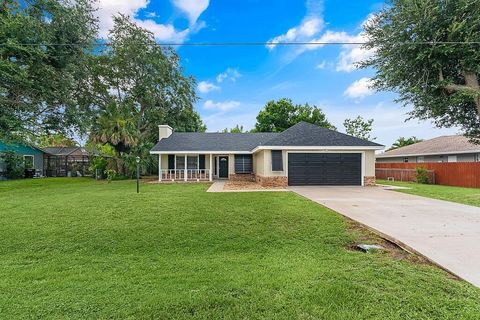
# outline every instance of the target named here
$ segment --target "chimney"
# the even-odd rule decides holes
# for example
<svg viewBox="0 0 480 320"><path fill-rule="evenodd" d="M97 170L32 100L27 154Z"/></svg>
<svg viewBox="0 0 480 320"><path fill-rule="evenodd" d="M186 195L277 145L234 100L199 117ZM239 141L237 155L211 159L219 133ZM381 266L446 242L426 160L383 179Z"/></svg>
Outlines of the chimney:
<svg viewBox="0 0 480 320"><path fill-rule="evenodd" d="M167 138L172 134L173 130L169 125L159 125L159 141L164 138Z"/></svg>

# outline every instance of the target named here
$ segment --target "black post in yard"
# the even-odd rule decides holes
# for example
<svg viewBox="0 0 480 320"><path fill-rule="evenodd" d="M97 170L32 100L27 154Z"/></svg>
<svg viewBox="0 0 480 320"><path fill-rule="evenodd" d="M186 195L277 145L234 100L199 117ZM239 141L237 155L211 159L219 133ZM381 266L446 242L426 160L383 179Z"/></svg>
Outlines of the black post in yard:
<svg viewBox="0 0 480 320"><path fill-rule="evenodd" d="M137 156L136 158L137 168L136 174L137 182L137 193L139 193L139 186L140 170L140 157Z"/></svg>

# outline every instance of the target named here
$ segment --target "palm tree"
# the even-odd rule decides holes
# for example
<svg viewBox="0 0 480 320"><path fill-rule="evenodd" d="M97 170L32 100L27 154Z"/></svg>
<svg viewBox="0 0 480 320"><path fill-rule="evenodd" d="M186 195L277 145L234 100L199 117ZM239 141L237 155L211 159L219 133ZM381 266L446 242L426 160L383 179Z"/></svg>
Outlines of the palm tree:
<svg viewBox="0 0 480 320"><path fill-rule="evenodd" d="M117 165L117 171L120 175L124 173L123 166L121 159L123 153L128 153L132 147L135 147L138 143L138 134L135 120L133 115L128 111L132 109L111 102L106 108L100 111L90 133L90 138L93 143L110 144L115 150Z"/></svg>

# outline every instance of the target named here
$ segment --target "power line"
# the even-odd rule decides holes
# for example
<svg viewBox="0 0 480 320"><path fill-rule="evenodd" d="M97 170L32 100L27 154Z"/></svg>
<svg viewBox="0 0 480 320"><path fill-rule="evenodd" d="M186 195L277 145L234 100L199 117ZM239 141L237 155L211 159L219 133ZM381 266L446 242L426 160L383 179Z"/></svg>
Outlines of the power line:
<svg viewBox="0 0 480 320"><path fill-rule="evenodd" d="M310 42L203 42L181 43L163 43L157 42L156 46L165 46L174 47L178 46L197 47L206 47L210 46L215 47L224 47L247 46L314 46L337 45L366 45L366 42L325 42L314 41ZM105 42L97 42L92 44L84 43L0 43L0 46L16 45L21 46L100 46L111 46L111 43ZM480 42L454 41L421 41L417 42L392 42L391 45L479 45ZM143 42L138 44L144 44Z"/></svg>

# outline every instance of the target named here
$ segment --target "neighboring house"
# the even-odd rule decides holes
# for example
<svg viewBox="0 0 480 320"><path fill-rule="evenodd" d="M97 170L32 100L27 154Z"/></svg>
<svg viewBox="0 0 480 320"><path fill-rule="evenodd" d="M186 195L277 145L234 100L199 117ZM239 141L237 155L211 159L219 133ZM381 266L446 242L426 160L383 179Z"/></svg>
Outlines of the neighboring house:
<svg viewBox="0 0 480 320"><path fill-rule="evenodd" d="M149 153L159 155L159 180L173 180L196 181L217 179L248 180L256 181L265 186L310 185L371 185L375 183L375 150L383 149L382 145L307 123L301 122L280 133L176 133L167 125L159 125L159 141Z"/></svg>
<svg viewBox="0 0 480 320"><path fill-rule="evenodd" d="M43 165L44 151L38 148L24 144L16 143L5 143L0 140L0 153L7 151L12 151L19 155L23 157L26 170L27 169L35 169L37 175L41 175L43 171ZM5 164L0 161L0 173L5 171Z"/></svg>
<svg viewBox="0 0 480 320"><path fill-rule="evenodd" d="M44 159L45 166L44 167L44 174L48 177L61 177L83 175L87 172L90 162L90 156L87 150L82 147L46 147L44 149L46 153Z"/></svg>
<svg viewBox="0 0 480 320"><path fill-rule="evenodd" d="M424 141L376 155L376 161L379 163L414 163L437 162L480 162L480 145L471 143L468 138L461 135L454 135L452 136L443 136Z"/></svg>

